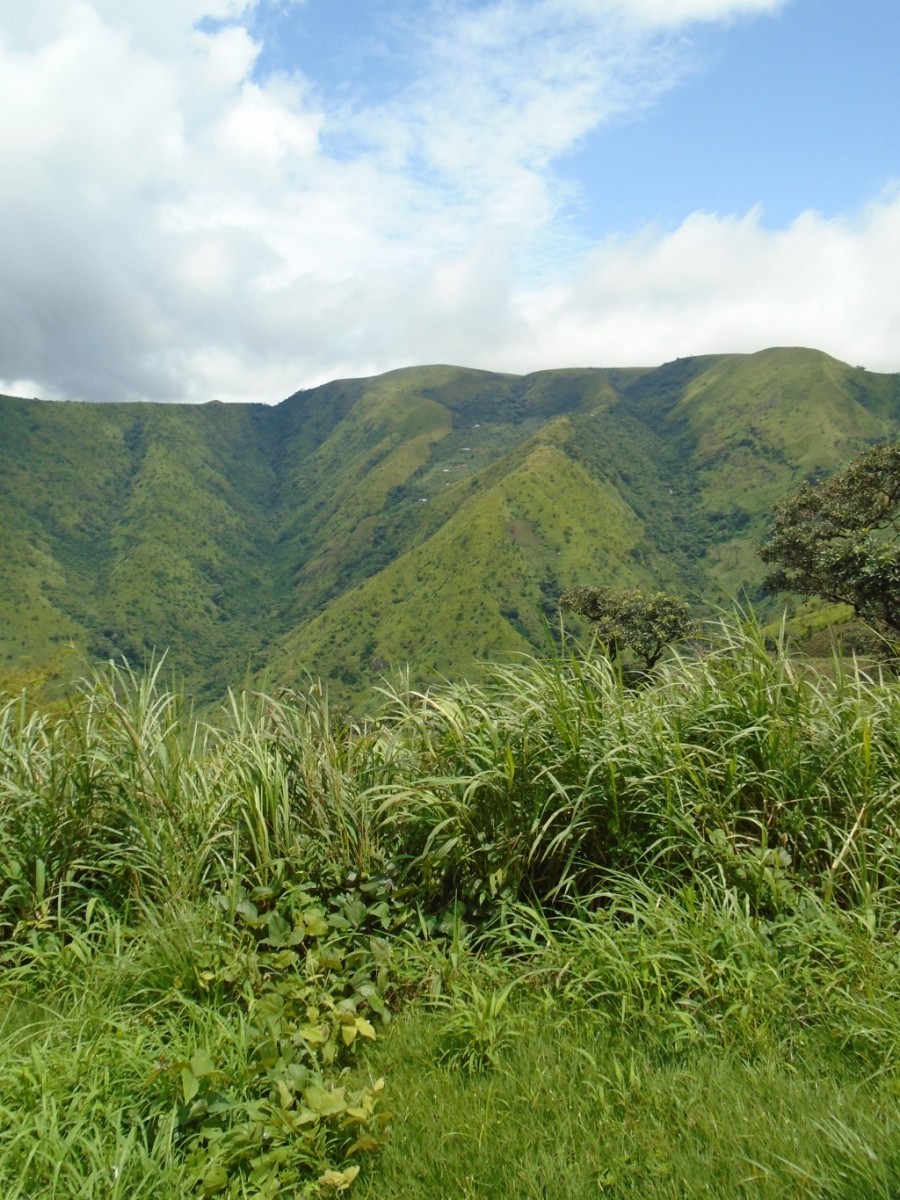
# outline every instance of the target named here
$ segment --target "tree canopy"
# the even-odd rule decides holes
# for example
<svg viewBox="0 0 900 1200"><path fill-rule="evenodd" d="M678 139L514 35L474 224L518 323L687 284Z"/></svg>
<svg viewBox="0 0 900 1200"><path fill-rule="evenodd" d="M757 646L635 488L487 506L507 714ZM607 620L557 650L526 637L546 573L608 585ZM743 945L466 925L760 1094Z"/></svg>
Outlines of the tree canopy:
<svg viewBox="0 0 900 1200"><path fill-rule="evenodd" d="M599 640L605 644L612 658L627 648L643 661L648 671L655 665L667 645L690 634L693 629L688 606L684 601L662 592L649 594L636 590L616 592L607 587L578 586L567 590L560 598L561 607L577 613L591 621Z"/></svg>
<svg viewBox="0 0 900 1200"><path fill-rule="evenodd" d="M807 483L775 508L772 535L760 548L762 561L781 565L764 580L769 591L786 590L852 606L856 614L884 633L900 634L900 443L878 446L860 453L844 470L832 478L816 484Z"/></svg>

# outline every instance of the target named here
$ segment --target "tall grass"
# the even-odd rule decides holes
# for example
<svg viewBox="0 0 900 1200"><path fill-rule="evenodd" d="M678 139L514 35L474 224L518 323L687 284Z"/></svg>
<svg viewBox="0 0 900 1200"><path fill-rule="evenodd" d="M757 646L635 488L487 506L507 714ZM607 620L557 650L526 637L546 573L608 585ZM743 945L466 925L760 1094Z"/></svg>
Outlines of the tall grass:
<svg viewBox="0 0 900 1200"><path fill-rule="evenodd" d="M394 696L385 720L412 752L416 772L407 789L395 787L382 806L384 822L418 882L443 899L463 895L472 905L490 905L497 895L554 899L595 890L608 872L712 873L745 890L755 904L773 903L801 884L848 902L892 893L897 884L898 690L838 663L833 677L814 673L778 650L773 654L759 630L723 622L705 654L672 658L648 686L628 689L606 659L528 660L515 667L497 668L485 684L449 687L437 695Z"/></svg>
<svg viewBox="0 0 900 1200"><path fill-rule="evenodd" d="M160 686L158 669L143 677L123 668L96 674L60 713L27 712L24 696L8 701L0 711L0 837L3 887L1 920L8 929L18 921L61 916L93 898L119 905L145 898L156 902L186 886L196 846L210 817L203 730L189 715L180 696Z"/></svg>
<svg viewBox="0 0 900 1200"><path fill-rule="evenodd" d="M320 684L276 695L232 694L217 720L201 721L155 670L143 676L115 666L94 673L61 709L36 713L18 696L0 708L0 1032L4 1049L0 1070L0 1188L4 1195L171 1195L191 1192L315 1194L351 1185L359 1154L380 1145L380 1088L371 1080L348 1092L350 1056L404 1006L440 1071L502 1074L516 1054L537 1056L535 1014L562 1021L560 1072L586 1027L609 1042L619 1064L636 1055L661 1082L673 1056L696 1056L698 1072L716 1058L739 1064L787 1059L815 1089L829 1070L884 1097L896 1090L900 1002L896 987L900 756L900 686L837 660L829 673L816 672L746 622L723 621L693 650L673 657L634 687L603 658L575 652L492 668L484 680L415 693L402 684L385 690L381 714L363 723L334 710ZM832 1117L810 1102L809 1111L860 1176L867 1142L844 1089ZM871 1194L882 1195L900 1158L894 1128L876 1116L867 1116L877 1147ZM647 1182L621 1163L607 1174L620 1195L639 1194ZM766 1158L774 1196L790 1177ZM837 1166L821 1194L839 1195Z"/></svg>
<svg viewBox="0 0 900 1200"><path fill-rule="evenodd" d="M326 690L316 682L305 692L286 692L276 697L243 694L229 696L228 721L217 758L218 786L224 804L219 822L233 831L232 868L249 865L260 883L288 862L308 855L319 868L325 863L344 870L368 871L379 857L380 847L372 794L390 784L396 772L391 743L378 729L367 728L332 710Z"/></svg>
<svg viewBox="0 0 900 1200"><path fill-rule="evenodd" d="M723 621L703 653L673 657L646 685L630 689L606 659L572 656L495 668L484 683L449 685L433 693L390 692L380 717L364 725L333 712L319 684L297 694L232 696L217 727L199 722L158 678L115 669L96 675L60 714L28 714L20 698L0 710L0 811L5 922L27 913L70 910L89 895L124 900L196 895L213 882L241 878L258 886L299 871L388 875L428 906L464 902L473 913L491 911L499 898L556 902L595 891L610 872L718 876L763 906L785 902L798 886L844 903L888 903L897 886L900 689L837 663L833 675L818 674L767 645L759 630Z"/></svg>

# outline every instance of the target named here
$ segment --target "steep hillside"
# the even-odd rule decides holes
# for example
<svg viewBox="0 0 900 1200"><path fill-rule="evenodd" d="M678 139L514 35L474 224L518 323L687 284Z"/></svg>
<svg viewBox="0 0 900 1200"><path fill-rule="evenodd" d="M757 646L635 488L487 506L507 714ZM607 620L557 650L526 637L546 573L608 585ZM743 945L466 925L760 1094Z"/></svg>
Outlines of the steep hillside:
<svg viewBox="0 0 900 1200"><path fill-rule="evenodd" d="M265 674L271 682L291 682L304 670L327 677L347 696L356 695L390 666L410 662L419 681L473 670L473 661L542 644L558 592L574 583L657 586L680 592L699 606L745 592L756 598L762 570L754 552L773 503L803 479L831 472L860 446L900 432L900 378L856 370L813 350L777 349L754 354L685 358L654 369L573 369L514 376L443 366L402 369L376 378L340 381L296 394L279 405L88 405L0 398L0 676L10 681L57 661L70 643L94 657L124 656L136 663L168 647L173 665L202 699L220 693L230 680Z"/></svg>
<svg viewBox="0 0 900 1200"><path fill-rule="evenodd" d="M0 653L13 668L41 659L51 649L72 640L94 658L123 655L135 663L167 648L189 678L222 687L241 659L241 649L252 645L251 628L266 617L260 607L276 532L271 521L274 482L272 447L267 408L211 406L200 408L141 405L75 405L3 400L0 459L4 562L13 565L4 573L0 605L3 621Z"/></svg>

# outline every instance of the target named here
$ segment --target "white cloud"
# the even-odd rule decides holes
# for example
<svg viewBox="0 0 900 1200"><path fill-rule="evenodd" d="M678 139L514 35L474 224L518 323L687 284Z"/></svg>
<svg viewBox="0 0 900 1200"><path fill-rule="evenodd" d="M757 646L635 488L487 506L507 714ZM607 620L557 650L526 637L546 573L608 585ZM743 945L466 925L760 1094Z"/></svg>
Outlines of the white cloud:
<svg viewBox="0 0 900 1200"><path fill-rule="evenodd" d="M242 26L230 25L211 33L194 30L191 36L191 43L200 59L199 76L202 85L213 92L238 85L250 72L261 49Z"/></svg>
<svg viewBox="0 0 900 1200"><path fill-rule="evenodd" d="M453 1L417 8L407 31L414 78L387 101L350 111L313 88L303 75L255 77L261 47L241 23L257 0L32 0L0 18L0 110L17 117L0 123L0 155L16 167L0 177L0 375L49 394L98 399L277 399L304 384L420 361L454 361L514 371L573 363L649 362L683 353L756 348L772 342L804 341L874 366L893 364L899 313L887 264L897 260L900 199L888 195L852 219L831 223L808 213L783 232L767 230L756 212L738 218L696 214L672 232L654 230L590 247L575 238L565 218L573 191L553 171L558 158L604 121L655 103L686 71L683 42L659 27L777 10L774 0L500 0L476 7ZM195 28L202 15L226 21Z"/></svg>
<svg viewBox="0 0 900 1200"><path fill-rule="evenodd" d="M787 0L621 0L622 9L639 20L655 27L671 27L694 21L722 21L750 15L759 15L775 12L784 6Z"/></svg>
<svg viewBox="0 0 900 1200"><path fill-rule="evenodd" d="M758 209L739 217L695 213L673 232L646 229L631 239L608 239L592 250L577 278L518 298L521 321L533 334L532 367L557 363L647 364L680 355L730 351L750 351L774 344L797 344L824 348L836 356L880 370L896 370L900 362L900 299L892 285L893 266L900 255L900 192L892 191L851 218L827 220L813 212L802 213L786 230L767 230Z"/></svg>
<svg viewBox="0 0 900 1200"><path fill-rule="evenodd" d="M46 400L56 400L66 398L59 394L49 390L45 384L40 384L35 381L19 379L13 380L0 379L0 395L27 398L34 398Z"/></svg>

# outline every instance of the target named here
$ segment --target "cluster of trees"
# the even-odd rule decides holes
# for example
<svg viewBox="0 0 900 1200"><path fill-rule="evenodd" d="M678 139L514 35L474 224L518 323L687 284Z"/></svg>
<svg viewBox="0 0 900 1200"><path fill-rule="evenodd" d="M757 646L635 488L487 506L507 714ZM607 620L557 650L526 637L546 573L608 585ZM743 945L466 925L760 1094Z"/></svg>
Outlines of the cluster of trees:
<svg viewBox="0 0 900 1200"><path fill-rule="evenodd" d="M900 443L877 446L859 454L842 473L817 484L806 484L776 507L771 537L759 550L763 561L778 565L765 581L769 591L785 590L850 605L858 616L889 638L900 634L900 546L898 542L900 515Z"/></svg>
<svg viewBox="0 0 900 1200"><path fill-rule="evenodd" d="M758 550L763 561L777 567L764 580L767 590L794 592L852 606L854 613L889 641L900 637L900 442L864 450L840 474L819 483L807 483L775 507L771 536ZM587 618L612 658L629 649L650 670L668 645L690 635L694 627L686 602L665 593L616 592L607 587L578 586L560 596L560 606Z"/></svg>

